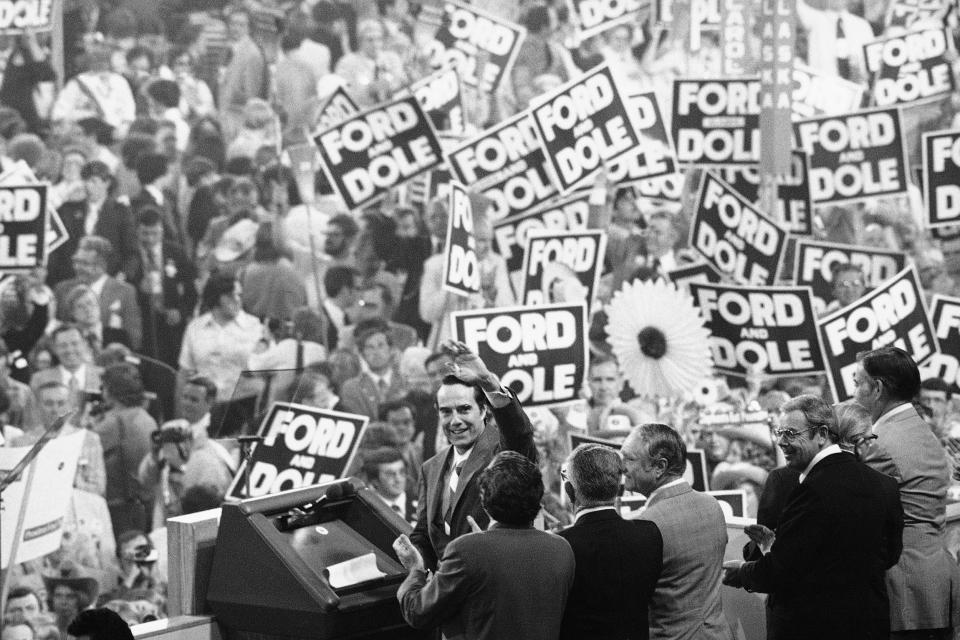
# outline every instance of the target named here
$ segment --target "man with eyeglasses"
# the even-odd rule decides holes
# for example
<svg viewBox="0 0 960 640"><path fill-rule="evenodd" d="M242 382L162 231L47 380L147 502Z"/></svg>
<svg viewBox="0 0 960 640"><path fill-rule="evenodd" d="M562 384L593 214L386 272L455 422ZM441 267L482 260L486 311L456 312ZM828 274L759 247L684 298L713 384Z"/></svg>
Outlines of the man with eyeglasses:
<svg viewBox="0 0 960 640"><path fill-rule="evenodd" d="M861 267L848 263L842 263L833 268L833 276L831 282L834 299L826 306L824 313L828 313L847 306L857 300L865 294L866 290L865 277Z"/></svg>
<svg viewBox="0 0 960 640"><path fill-rule="evenodd" d="M780 426L774 431L789 466L801 472L799 486L792 492L782 515L773 545L758 561L732 560L724 564L724 583L730 586L770 594L767 616L767 637L775 640L812 638L846 640L887 638L890 627L890 611L883 573L900 558L903 515L894 481L862 464L841 449L837 421L833 408L818 396L801 395L785 403L781 409Z"/></svg>
<svg viewBox="0 0 960 640"><path fill-rule="evenodd" d="M951 467L945 451L930 428L914 408L912 401L920 392L921 384L917 365L908 353L896 347L885 347L861 354L854 378L856 386L855 399L871 413L876 440L860 451L865 464L895 479L898 486L906 525L903 536L904 551L897 565L887 573L886 582L891 604L891 638L952 639L952 629L960 623L960 572L945 547L944 531L947 490L950 484Z"/></svg>

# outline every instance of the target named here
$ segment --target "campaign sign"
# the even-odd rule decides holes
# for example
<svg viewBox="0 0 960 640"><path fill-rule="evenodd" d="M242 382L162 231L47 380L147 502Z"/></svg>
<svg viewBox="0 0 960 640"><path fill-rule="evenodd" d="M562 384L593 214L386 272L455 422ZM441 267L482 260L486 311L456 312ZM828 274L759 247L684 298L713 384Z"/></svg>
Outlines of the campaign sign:
<svg viewBox="0 0 960 640"><path fill-rule="evenodd" d="M56 5L56 0L0 0L0 34L16 34L28 31L47 31L52 29L54 12Z"/></svg>
<svg viewBox="0 0 960 640"><path fill-rule="evenodd" d="M477 87L489 94L495 91L509 74L526 33L523 27L464 3L454 0L444 0L440 24L429 47L429 56L435 68L454 67L463 82L472 87Z"/></svg>
<svg viewBox="0 0 960 640"><path fill-rule="evenodd" d="M865 110L853 113L802 120L793 124L796 146L809 154L811 199L814 204L838 203L906 193L909 179L899 110L895 108Z"/></svg>
<svg viewBox="0 0 960 640"><path fill-rule="evenodd" d="M471 204L467 190L462 184L451 182L448 224L444 257L444 276L443 289L464 296L479 293L481 286L480 265L476 250L476 243L473 231L474 227L474 218Z"/></svg>
<svg viewBox="0 0 960 640"><path fill-rule="evenodd" d="M813 294L814 309L819 315L833 298L833 269L842 264L849 263L860 268L864 273L866 286L874 286L893 277L906 266L906 257L903 252L847 245L801 238L796 240L796 247L793 278L795 284L799 286L809 286Z"/></svg>
<svg viewBox="0 0 960 640"><path fill-rule="evenodd" d="M583 302L575 304L538 305L531 307L514 307L450 312L455 339L463 342L482 359L491 371L497 372L503 385L510 387L524 406L548 406L561 404L577 400L584 380L587 352L586 325L586 306Z"/></svg>
<svg viewBox="0 0 960 640"><path fill-rule="evenodd" d="M960 130L923 133L921 146L922 152L922 163L923 191L928 227L947 227L960 221Z"/></svg>
<svg viewBox="0 0 960 640"><path fill-rule="evenodd" d="M668 271L666 275L670 281L682 289L689 291L689 285L692 283L718 283L722 281L720 274L708 263L701 262L679 267Z"/></svg>
<svg viewBox="0 0 960 640"><path fill-rule="evenodd" d="M429 120L415 97L407 96L378 106L350 117L314 137L326 173L350 210L357 209L382 197L390 190L420 173L436 168L443 162L441 146Z"/></svg>
<svg viewBox="0 0 960 640"><path fill-rule="evenodd" d="M676 173L672 174L639 181L633 185L638 198L642 198L658 202L680 202L683 192L685 177L683 173Z"/></svg>
<svg viewBox="0 0 960 640"><path fill-rule="evenodd" d="M775 204L774 218L780 221L790 233L808 235L812 233L812 213L808 176L809 168L806 154L801 151L792 151L790 171L777 179L777 197ZM761 179L759 165L739 168L730 167L722 169L718 172L722 179L756 207L760 201L760 187Z"/></svg>
<svg viewBox="0 0 960 640"><path fill-rule="evenodd" d="M708 171L703 176L693 222L691 226L690 244L721 273L739 284L754 285L773 285L786 243L787 233L774 221L759 211L728 185Z"/></svg>
<svg viewBox="0 0 960 640"><path fill-rule="evenodd" d="M539 207L557 195L558 191L537 137L534 123L529 111L524 111L485 131L476 137L458 146L447 154L447 163L458 180L492 200L491 220L497 221L512 217Z"/></svg>
<svg viewBox="0 0 960 640"><path fill-rule="evenodd" d="M756 78L733 79L674 79L674 87L671 131L680 164L710 167L734 165L755 164L760 161L760 81Z"/></svg>
<svg viewBox="0 0 960 640"><path fill-rule="evenodd" d="M936 294L931 301L930 312L938 347L938 351L920 367L921 379L940 378L956 388L960 380L960 298L953 297Z"/></svg>
<svg viewBox="0 0 960 640"><path fill-rule="evenodd" d="M324 102L317 112L315 118L315 131L318 133L325 130L359 112L359 108L343 87L337 87L327 100Z"/></svg>
<svg viewBox="0 0 960 640"><path fill-rule="evenodd" d="M720 51L722 60L721 73L727 76L741 76L746 74L751 62L751 54L748 36L754 9L747 0L721 0L721 17L720 34L721 42Z"/></svg>
<svg viewBox="0 0 960 640"><path fill-rule="evenodd" d="M571 15L574 19L577 26L577 34L580 41L591 37L619 25L637 21L639 9L650 4L645 0L568 0Z"/></svg>
<svg viewBox="0 0 960 640"><path fill-rule="evenodd" d="M343 477L352 462L369 421L368 417L297 404L276 402L271 407L258 431L263 440L256 444L248 461L241 465L227 493L234 498L257 497L331 481ZM245 495L246 464L250 465L250 496Z"/></svg>
<svg viewBox="0 0 960 640"><path fill-rule="evenodd" d="M863 47L867 69L870 74L873 100L877 106L886 106L935 100L953 92L956 86L949 59L949 42L947 31L940 29L928 29L920 31L912 31L866 43Z"/></svg>
<svg viewBox="0 0 960 640"><path fill-rule="evenodd" d="M744 377L752 370L758 370L770 376L788 376L821 373L825 368L809 287L742 287L712 284L690 283L690 291L705 320L705 326L711 331L710 344L715 369L724 374Z"/></svg>
<svg viewBox="0 0 960 640"><path fill-rule="evenodd" d="M585 229L588 221L590 191L582 191L554 201L531 212L496 222L493 229L493 249L505 258L510 274L522 272L528 234L539 230L550 231L572 231Z"/></svg>
<svg viewBox="0 0 960 640"><path fill-rule="evenodd" d="M420 103L422 109L426 112L434 126L435 130L459 134L463 132L466 125L459 80L456 69L449 67L440 70L413 84L410 89Z"/></svg>
<svg viewBox="0 0 960 640"><path fill-rule="evenodd" d="M721 27L722 15L721 17L720 3L724 0L688 0L690 30L689 37L689 47L691 52L699 52L703 47L703 35L709 33L716 33Z"/></svg>
<svg viewBox="0 0 960 640"><path fill-rule="evenodd" d="M627 97L627 105L634 113L634 122L641 142L638 148L611 161L607 168L608 180L613 184L632 183L664 175L671 175L677 172L677 163L675 151L654 92L648 92Z"/></svg>
<svg viewBox="0 0 960 640"><path fill-rule="evenodd" d="M852 397L855 391L854 375L858 366L857 353L887 346L896 346L910 354L919 365L936 353L936 337L927 313L916 269L912 264L852 304L818 320L827 366L828 378L838 401L843 401Z"/></svg>
<svg viewBox="0 0 960 640"><path fill-rule="evenodd" d="M792 100L793 117L795 120L823 115L829 115L847 113L858 110L862 103L864 90L861 85L844 79L836 75L820 71L795 60L792 76L793 83Z"/></svg>
<svg viewBox="0 0 960 640"><path fill-rule="evenodd" d="M25 272L45 265L48 227L47 184L31 184L29 185L0 185L0 266L0 273L10 273Z"/></svg>
<svg viewBox="0 0 960 640"><path fill-rule="evenodd" d="M524 255L522 301L525 306L549 303L585 301L590 309L598 288L606 244L606 232L599 230L561 232L543 231L533 231L527 234L527 242Z"/></svg>
<svg viewBox="0 0 960 640"><path fill-rule="evenodd" d="M919 21L938 17L950 0L890 0L885 19L886 28L895 27L900 27L908 29L915 23Z"/></svg>
<svg viewBox="0 0 960 640"><path fill-rule="evenodd" d="M611 71L605 63L552 91L532 108L538 135L544 152L554 171L560 190L565 193L578 186L584 186L605 163L637 147L640 141L631 113L617 88Z"/></svg>

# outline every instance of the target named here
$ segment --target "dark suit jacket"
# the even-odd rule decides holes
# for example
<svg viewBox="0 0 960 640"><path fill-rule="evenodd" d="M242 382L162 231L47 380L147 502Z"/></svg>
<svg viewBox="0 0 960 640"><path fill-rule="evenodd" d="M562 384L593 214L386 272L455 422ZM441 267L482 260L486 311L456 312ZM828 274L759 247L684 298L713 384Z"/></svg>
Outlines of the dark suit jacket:
<svg viewBox="0 0 960 640"><path fill-rule="evenodd" d="M375 382L366 372L362 372L358 375L345 381L340 390L340 400L344 407L350 412L368 416L375 421L378 417L381 401L378 397L378 390ZM407 393L407 387L398 367L394 366L391 381L383 401L402 398Z"/></svg>
<svg viewBox="0 0 960 640"><path fill-rule="evenodd" d="M564 615L560 638L572 640L604 639L619 640L649 639L647 610L649 600L656 586L661 570L663 542L660 531L653 522L639 520L625 521L613 508L585 514L572 526L558 533L571 544L576 561L575 581Z"/></svg>
<svg viewBox="0 0 960 640"><path fill-rule="evenodd" d="M758 561L745 563L738 572L745 588L771 594L768 621L769 636L778 639L824 638L842 640L889 638L889 608L884 579L885 570L897 563L902 548L903 514L895 481L859 462L850 453L836 453L822 459L792 494L783 514L773 547Z"/></svg>
<svg viewBox="0 0 960 640"><path fill-rule="evenodd" d="M178 215L174 208L175 198L170 192L164 192L164 204L159 203L153 195L144 188L131 199L131 208L135 218L138 211L142 208L149 205L158 207L162 213L164 232L164 240L182 245L184 240Z"/></svg>
<svg viewBox="0 0 960 640"><path fill-rule="evenodd" d="M558 536L531 528L519 528L497 525L488 531L462 536L447 546L438 570L428 581L424 571L412 571L398 590L397 596L405 619L414 628L429 628L438 624L447 640L504 640L512 638L527 640L554 640L558 637L563 610L574 581L574 555L568 543Z"/></svg>
<svg viewBox="0 0 960 640"><path fill-rule="evenodd" d="M757 515L757 523L767 527L773 531L777 531L783 511L793 491L799 484L799 472L789 467L782 467L771 470L765 482L759 500ZM751 540L745 544L743 551L745 560L757 560L763 555L758 547Z"/></svg>
<svg viewBox="0 0 960 640"><path fill-rule="evenodd" d="M140 308L137 302L136 291L130 284L120 281L112 277L108 277L105 283L100 297L101 319L104 329L123 329L129 337L131 348L135 351L139 351L142 343L142 320ZM67 295L73 287L81 283L75 278L60 283L55 287L54 292L57 302L57 317L61 320L66 320L64 302Z"/></svg>
<svg viewBox="0 0 960 640"><path fill-rule="evenodd" d="M427 568L435 568L447 545L453 540L472 531L466 517L471 515L482 529L489 523L489 517L480 505L479 474L501 450L514 450L537 462L538 456L533 437L533 428L515 395L511 393L511 403L501 409L492 409L497 426L488 425L476 442L460 474L457 491L454 495L450 535L445 532L441 503L449 464L453 456L453 447L447 447L424 463L419 484L417 524L410 537L423 556Z"/></svg>
<svg viewBox="0 0 960 640"><path fill-rule="evenodd" d="M144 275L144 266L141 251L137 248L134 258L128 263L125 270L127 281L137 290L137 297L144 323L144 350L149 356L163 360L174 366L178 357L183 334L188 321L192 316L198 298L195 284L197 273L193 262L188 259L183 249L175 244L163 242L161 268L164 309L173 309L180 312L181 322L175 325L167 325L164 319L160 317L154 319L151 314L152 309L150 296L144 293L141 286ZM154 320L157 325L154 332Z"/></svg>
<svg viewBox="0 0 960 640"><path fill-rule="evenodd" d="M108 262L108 274L114 275L121 270L136 250L133 220L130 209L116 200L108 199L101 207L96 224L94 225L93 234L109 240L113 248L113 254ZM58 210L68 234L68 240L50 255L48 282L57 283L73 276L72 259L81 238L85 236L85 220L88 214L88 202L85 200L65 202Z"/></svg>

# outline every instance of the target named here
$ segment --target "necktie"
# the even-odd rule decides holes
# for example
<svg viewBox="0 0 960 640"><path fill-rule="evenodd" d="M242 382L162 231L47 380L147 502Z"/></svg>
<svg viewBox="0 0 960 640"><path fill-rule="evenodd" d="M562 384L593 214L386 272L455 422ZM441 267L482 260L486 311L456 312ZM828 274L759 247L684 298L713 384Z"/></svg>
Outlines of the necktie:
<svg viewBox="0 0 960 640"><path fill-rule="evenodd" d="M465 461L465 459L456 464L450 472L443 500L444 525L447 535L450 535L451 530L450 523L454 506L454 502L453 498L458 488L459 480Z"/></svg>
<svg viewBox="0 0 960 640"><path fill-rule="evenodd" d="M378 381L378 389L379 401L383 402L387 399L388 387L387 383L385 379L381 377Z"/></svg>
<svg viewBox="0 0 960 640"><path fill-rule="evenodd" d="M837 19L836 38L837 71L840 77L846 79L850 79L851 75L850 52L842 22L842 15L838 15Z"/></svg>
<svg viewBox="0 0 960 640"><path fill-rule="evenodd" d="M69 376L68 387L70 392L72 396L76 396L79 390L79 382L75 374L71 373Z"/></svg>

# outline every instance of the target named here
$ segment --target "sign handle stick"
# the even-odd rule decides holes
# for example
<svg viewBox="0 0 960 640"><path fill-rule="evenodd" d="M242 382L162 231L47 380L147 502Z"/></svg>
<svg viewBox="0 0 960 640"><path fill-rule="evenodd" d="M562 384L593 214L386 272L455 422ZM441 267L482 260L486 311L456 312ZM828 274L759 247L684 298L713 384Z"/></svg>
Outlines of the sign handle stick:
<svg viewBox="0 0 960 640"><path fill-rule="evenodd" d="M36 469L36 460L30 466L28 471L22 500L17 518L17 523L13 533L10 556L8 559L7 565L0 573L0 611L5 611L7 596L9 589L9 576L18 554L24 526L27 508Z"/></svg>
<svg viewBox="0 0 960 640"><path fill-rule="evenodd" d="M323 297L321 293L321 285L319 275L319 270L316 245L313 230L313 223L312 218L314 214L312 206L312 201L307 201L305 205L307 209L308 229L308 233L310 245L311 263L318 310L323 303ZM322 311L318 314L321 324L321 343L327 351L329 356L330 346L328 344L327 329L327 319L325 315Z"/></svg>

